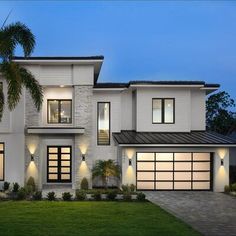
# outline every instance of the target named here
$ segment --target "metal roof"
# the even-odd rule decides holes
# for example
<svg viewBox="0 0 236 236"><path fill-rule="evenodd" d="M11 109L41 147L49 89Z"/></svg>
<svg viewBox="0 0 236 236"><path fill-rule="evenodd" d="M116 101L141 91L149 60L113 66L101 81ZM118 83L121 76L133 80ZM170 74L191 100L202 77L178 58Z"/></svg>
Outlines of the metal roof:
<svg viewBox="0 0 236 236"><path fill-rule="evenodd" d="M236 140L229 137L212 132L204 131L180 132L144 132L128 131L124 131L118 132L113 133L113 137L116 143L121 146L126 146L130 145L139 146L143 145L144 146L184 146L224 146L236 146Z"/></svg>

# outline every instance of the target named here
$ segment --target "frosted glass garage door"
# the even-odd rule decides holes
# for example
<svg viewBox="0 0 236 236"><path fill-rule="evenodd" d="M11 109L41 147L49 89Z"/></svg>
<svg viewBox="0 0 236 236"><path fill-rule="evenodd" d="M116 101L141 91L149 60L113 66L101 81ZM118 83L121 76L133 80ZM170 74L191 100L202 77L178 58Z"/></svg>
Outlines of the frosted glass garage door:
<svg viewBox="0 0 236 236"><path fill-rule="evenodd" d="M211 153L137 153L137 189L140 190L211 190L212 160Z"/></svg>

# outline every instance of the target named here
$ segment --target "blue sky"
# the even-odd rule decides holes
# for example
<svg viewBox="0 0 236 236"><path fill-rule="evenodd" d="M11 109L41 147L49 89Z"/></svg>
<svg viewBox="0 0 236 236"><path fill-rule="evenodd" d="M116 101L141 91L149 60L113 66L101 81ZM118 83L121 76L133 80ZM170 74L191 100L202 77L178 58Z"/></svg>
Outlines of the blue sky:
<svg viewBox="0 0 236 236"><path fill-rule="evenodd" d="M212 83L221 83L221 89L228 91L235 100L236 98L236 2L230 1L226 2L214 1L179 1L158 2L152 1L131 1L127 2L121 1L110 2L86 1L41 1L9 2L0 2L0 22L3 22L9 11L14 9L7 23L20 21L28 25L36 36L37 43L33 56L73 56L104 55L105 59L99 81L122 82L132 80L202 80ZM18 54L22 53L19 49Z"/></svg>

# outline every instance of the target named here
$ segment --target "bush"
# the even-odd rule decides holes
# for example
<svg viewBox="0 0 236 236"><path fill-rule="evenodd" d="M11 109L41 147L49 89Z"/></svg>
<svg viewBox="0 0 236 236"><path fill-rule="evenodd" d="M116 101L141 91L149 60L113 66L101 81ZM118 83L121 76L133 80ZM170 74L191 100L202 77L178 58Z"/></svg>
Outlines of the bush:
<svg viewBox="0 0 236 236"><path fill-rule="evenodd" d="M9 189L10 183L5 181L3 185L3 190L6 191Z"/></svg>
<svg viewBox="0 0 236 236"><path fill-rule="evenodd" d="M48 192L47 197L47 198L49 201L53 201L57 199L56 198L55 192Z"/></svg>
<svg viewBox="0 0 236 236"><path fill-rule="evenodd" d="M87 178L84 177L81 182L81 189L84 190L88 190L88 182Z"/></svg>
<svg viewBox="0 0 236 236"><path fill-rule="evenodd" d="M108 201L109 200L115 200L115 199L117 196L117 192L115 191L112 191L108 192L106 197Z"/></svg>
<svg viewBox="0 0 236 236"><path fill-rule="evenodd" d="M225 185L224 187L224 191L225 193L229 193L231 190L229 185Z"/></svg>
<svg viewBox="0 0 236 236"><path fill-rule="evenodd" d="M132 183L129 187L131 192L135 192L136 186L133 184Z"/></svg>
<svg viewBox="0 0 236 236"><path fill-rule="evenodd" d="M130 193L124 193L123 196L123 200L126 201L131 201L132 199L132 197Z"/></svg>
<svg viewBox="0 0 236 236"><path fill-rule="evenodd" d="M42 192L41 191L37 191L35 192L34 193L32 197L33 197L33 200L42 200Z"/></svg>
<svg viewBox="0 0 236 236"><path fill-rule="evenodd" d="M123 192L129 192L129 187L127 183L126 185L122 185L121 188Z"/></svg>
<svg viewBox="0 0 236 236"><path fill-rule="evenodd" d="M13 187L12 191L13 193L17 193L18 192L20 187L18 183L16 182L17 183L13 183Z"/></svg>
<svg viewBox="0 0 236 236"><path fill-rule="evenodd" d="M72 200L72 196L74 196L69 192L65 192L63 193L62 194L62 199L65 201L71 201Z"/></svg>
<svg viewBox="0 0 236 236"><path fill-rule="evenodd" d="M77 190L76 193L76 200L77 200L81 201L86 199L86 193L85 192L81 190Z"/></svg>
<svg viewBox="0 0 236 236"><path fill-rule="evenodd" d="M94 192L95 193L91 196L95 199L93 200L100 201L101 199L101 195L100 191L98 191Z"/></svg>
<svg viewBox="0 0 236 236"><path fill-rule="evenodd" d="M232 183L231 189L232 187L232 191L236 191L236 183L235 183L233 185Z"/></svg>
<svg viewBox="0 0 236 236"><path fill-rule="evenodd" d="M26 199L27 195L25 188L21 187L17 192L16 199L18 200L22 200Z"/></svg>
<svg viewBox="0 0 236 236"><path fill-rule="evenodd" d="M145 201L146 197L147 196L143 193L141 192L137 194L137 200L140 201Z"/></svg>
<svg viewBox="0 0 236 236"><path fill-rule="evenodd" d="M26 184L27 188L31 190L33 193L36 189L36 185L33 177L32 176L30 177L29 178Z"/></svg>

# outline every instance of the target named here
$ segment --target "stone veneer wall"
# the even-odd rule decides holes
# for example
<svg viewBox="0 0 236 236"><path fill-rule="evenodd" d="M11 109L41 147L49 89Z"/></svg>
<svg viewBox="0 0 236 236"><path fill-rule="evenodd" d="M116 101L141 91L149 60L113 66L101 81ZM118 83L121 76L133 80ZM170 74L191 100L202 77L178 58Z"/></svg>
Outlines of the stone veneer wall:
<svg viewBox="0 0 236 236"><path fill-rule="evenodd" d="M93 126L92 117L92 106L93 86L86 85L88 86L74 86L74 125L76 126L85 128L85 133L81 135L76 135L75 138L75 154L74 152L75 158L75 181L74 188L80 188L80 184L83 177L85 177L88 179L90 189L92 186L92 182L91 171L93 163L92 150L92 130ZM85 162L82 162L82 153L86 154L85 155Z"/></svg>

